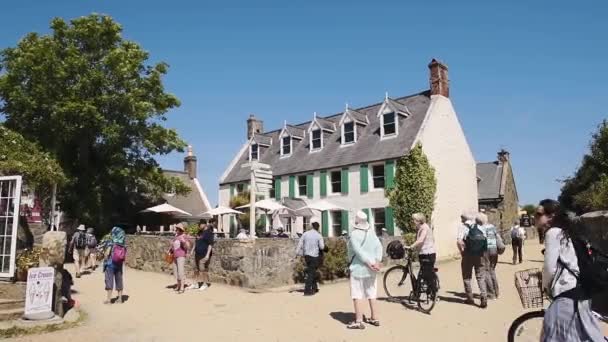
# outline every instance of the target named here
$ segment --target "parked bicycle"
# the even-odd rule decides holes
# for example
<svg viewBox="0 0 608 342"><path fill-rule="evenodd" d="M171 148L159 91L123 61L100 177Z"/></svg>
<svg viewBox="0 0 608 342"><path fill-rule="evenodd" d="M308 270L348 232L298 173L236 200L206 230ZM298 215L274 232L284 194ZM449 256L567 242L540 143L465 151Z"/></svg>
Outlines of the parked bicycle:
<svg viewBox="0 0 608 342"><path fill-rule="evenodd" d="M416 277L413 266L413 251L409 248L405 248L404 259L407 261L405 265L397 265L390 268L385 274L383 279L385 292L389 299L394 300L408 301L410 304L416 301L420 310L425 313L430 313L435 305L437 297L437 289L439 289L439 279L437 275L438 269L434 268L436 282L435 287L429 286L422 275L422 269L419 269Z"/></svg>

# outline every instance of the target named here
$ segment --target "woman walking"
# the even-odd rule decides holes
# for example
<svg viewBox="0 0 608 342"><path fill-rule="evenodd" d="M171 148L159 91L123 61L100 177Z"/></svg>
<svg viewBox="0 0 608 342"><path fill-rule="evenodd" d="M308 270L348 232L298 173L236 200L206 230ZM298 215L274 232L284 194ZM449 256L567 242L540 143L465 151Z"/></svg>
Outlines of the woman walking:
<svg viewBox="0 0 608 342"><path fill-rule="evenodd" d="M176 235L173 241L169 252L173 255L174 260L173 262L174 274L176 278L177 283L176 290L179 294L184 293L185 279L185 263L187 254L190 249L189 243L184 233L184 226L180 223L176 225Z"/></svg>
<svg viewBox="0 0 608 342"><path fill-rule="evenodd" d="M485 233L487 241L487 254L485 278L487 295L489 300L497 299L499 296L499 286L496 274L496 268L499 254L498 247L499 244L503 246L502 239L498 233L496 227L493 225L488 223L488 218L486 214L482 213L478 213L476 217L476 223L482 230Z"/></svg>
<svg viewBox="0 0 608 342"><path fill-rule="evenodd" d="M554 299L545 313L541 341L546 342L575 342L582 341L603 342L604 338L598 320L591 312L591 300L585 296L577 285L577 276L579 272L578 259L571 239L573 232L572 226L567 214L560 206L558 201L547 199L540 202L535 214L536 224L544 230L545 242L544 264L542 278L544 290Z"/></svg>
<svg viewBox="0 0 608 342"><path fill-rule="evenodd" d="M355 311L355 321L346 326L350 329L365 329L364 321L370 325L381 326L378 317L376 300L377 296L377 274L380 270L382 257L382 246L378 238L374 232L370 232L370 227L367 216L364 212L360 211L356 213L354 229L351 233L348 243L348 255L350 262L349 266L350 274L350 289ZM368 300L371 313L370 318L364 320L362 309L364 300Z"/></svg>
<svg viewBox="0 0 608 342"><path fill-rule="evenodd" d="M412 215L412 219L416 228L417 234L416 241L408 248L415 249L420 249L419 255L419 259L423 276L426 283L433 292L436 293L438 289L436 287L437 282L434 268L436 260L436 254L433 231L427 224L425 215L421 213L416 213Z"/></svg>
<svg viewBox="0 0 608 342"><path fill-rule="evenodd" d="M104 257L103 268L105 276L105 289L107 293L107 297L103 304L112 304L112 298L113 290L117 291L118 296L116 300L117 303L123 303L123 291L124 287L123 278L123 265L126 254L125 234L124 230L118 227L113 227L110 234L110 237L103 240L101 245L104 252Z"/></svg>

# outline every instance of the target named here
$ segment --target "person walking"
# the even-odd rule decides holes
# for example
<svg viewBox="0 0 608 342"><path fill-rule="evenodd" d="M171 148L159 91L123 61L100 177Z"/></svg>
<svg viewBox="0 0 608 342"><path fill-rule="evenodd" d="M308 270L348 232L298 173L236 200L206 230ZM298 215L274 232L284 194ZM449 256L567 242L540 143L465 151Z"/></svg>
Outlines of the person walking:
<svg viewBox="0 0 608 342"><path fill-rule="evenodd" d="M176 288L177 293L180 294L184 293L185 279L186 281L185 272L185 263L187 254L190 249L190 246L185 234L184 233L185 229L182 223L178 223L175 227L176 235L172 242L171 247L169 251L173 256L174 261L173 262L174 275L175 275L177 283Z"/></svg>
<svg viewBox="0 0 608 342"><path fill-rule="evenodd" d="M375 326L380 326L376 301L377 295L377 273L381 270L382 250L382 246L377 236L374 232L370 232L370 227L367 216L363 211L358 211L355 217L355 223L348 242L348 257L350 261L349 267L350 273L350 290L355 312L355 320L347 325L347 329L365 329L364 322ZM362 307L365 300L369 301L370 311L370 317L366 319L363 315Z"/></svg>
<svg viewBox="0 0 608 342"><path fill-rule="evenodd" d="M486 267L487 265L485 276L486 289L488 298L493 300L499 298L499 286L496 274L496 269L499 252L499 245L504 246L502 239L494 225L488 223L488 219L487 215L483 213L479 213L476 217L476 224L481 228L485 235L487 240Z"/></svg>
<svg viewBox="0 0 608 342"><path fill-rule="evenodd" d="M577 255L573 243L572 238L574 231L570 220L567 214L561 207L558 201L547 199L540 202L535 214L537 226L541 227L545 233L545 242L544 263L542 277L543 290L553 298L544 315L541 342L576 342L580 341L603 342L604 338L598 320L592 312L591 301L579 285L577 279L580 273Z"/></svg>
<svg viewBox="0 0 608 342"><path fill-rule="evenodd" d="M487 259L486 255L487 249L487 239L482 229L477 225L473 223L468 229L463 229L462 242L463 248L461 265L462 269L462 274L466 298L465 304L474 304L471 282L472 275L474 270L478 285L481 299L480 308L487 308L487 297L485 275L487 267ZM468 217L466 222L468 222Z"/></svg>
<svg viewBox="0 0 608 342"><path fill-rule="evenodd" d="M412 215L412 220L415 226L417 232L416 241L408 248L415 249L420 249L419 254L419 259L422 275L426 283L435 294L438 289L436 287L437 283L434 268L436 260L436 253L433 230L427 224L425 215L421 213L416 213Z"/></svg>
<svg viewBox="0 0 608 342"><path fill-rule="evenodd" d="M124 287L123 276L123 266L126 255L126 247L125 234L124 230L118 227L113 227L109 238L103 240L101 246L104 252L104 259L103 266L106 295L107 295L104 304L112 304L112 298L113 290L117 290L117 296L116 303L123 303L123 291Z"/></svg>
<svg viewBox="0 0 608 342"><path fill-rule="evenodd" d="M206 290L210 285L209 270L212 254L213 256L214 234L214 228L212 224L205 225L201 223L199 226L199 230L195 244L195 251L196 283L192 285L192 289L198 289L202 291Z"/></svg>
<svg viewBox="0 0 608 342"><path fill-rule="evenodd" d="M510 232L512 242L513 256L513 266L517 263L522 263L523 259L522 257L523 253L523 244L526 237L526 233L524 228L519 225L519 221L517 218L514 222Z"/></svg>
<svg viewBox="0 0 608 342"><path fill-rule="evenodd" d="M94 234L94 228L88 227L86 234L87 239L86 256L87 254L86 261L86 268L90 269L94 271L97 267L97 246L98 242Z"/></svg>
<svg viewBox="0 0 608 342"><path fill-rule="evenodd" d="M320 251L324 250L325 246L323 238L319 231L320 226L318 220L312 218L311 223L311 228L304 233L299 240L296 250L296 255L303 256L306 264L306 269L305 274L306 274L304 294L306 296L312 296L318 292L317 276L317 272L320 262Z"/></svg>
<svg viewBox="0 0 608 342"><path fill-rule="evenodd" d="M80 278L82 269L84 270L86 259L87 237L85 230L85 226L81 224L77 228L77 230L72 237L70 244L70 249L74 260L75 272L76 278Z"/></svg>

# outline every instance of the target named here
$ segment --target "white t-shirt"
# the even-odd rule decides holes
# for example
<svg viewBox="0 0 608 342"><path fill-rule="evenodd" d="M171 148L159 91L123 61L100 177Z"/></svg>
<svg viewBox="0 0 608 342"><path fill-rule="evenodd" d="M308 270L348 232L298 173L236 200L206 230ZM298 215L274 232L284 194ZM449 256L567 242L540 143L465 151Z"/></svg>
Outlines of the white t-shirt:
<svg viewBox="0 0 608 342"><path fill-rule="evenodd" d="M575 276L561 265L558 261L559 259L568 266L569 269L578 274L579 270L577 257L572 243L570 239L564 236L562 229L553 227L546 231L544 243L545 245L543 275L542 274L543 288L554 297L564 292L574 288L577 284L577 280Z"/></svg>

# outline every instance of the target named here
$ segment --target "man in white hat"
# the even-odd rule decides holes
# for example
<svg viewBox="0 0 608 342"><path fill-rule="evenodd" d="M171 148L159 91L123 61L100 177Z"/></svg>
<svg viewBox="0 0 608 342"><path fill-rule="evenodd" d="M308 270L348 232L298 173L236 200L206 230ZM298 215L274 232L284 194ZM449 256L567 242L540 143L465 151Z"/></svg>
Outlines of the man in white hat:
<svg viewBox="0 0 608 342"><path fill-rule="evenodd" d="M299 240L296 252L297 256L303 256L306 264L306 274L304 296L312 296L318 292L318 286L316 276L318 268L320 264L320 252L325 249L324 241L322 236L319 232L320 225L318 219L314 218L310 220L312 228L305 232Z"/></svg>
<svg viewBox="0 0 608 342"><path fill-rule="evenodd" d="M72 253L74 261L76 278L80 278L81 272L85 265L86 259L87 237L85 230L85 226L82 224L77 227L77 230L72 237L70 244L70 250Z"/></svg>

